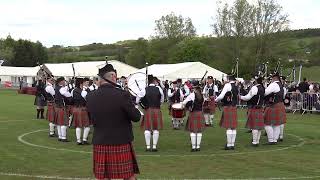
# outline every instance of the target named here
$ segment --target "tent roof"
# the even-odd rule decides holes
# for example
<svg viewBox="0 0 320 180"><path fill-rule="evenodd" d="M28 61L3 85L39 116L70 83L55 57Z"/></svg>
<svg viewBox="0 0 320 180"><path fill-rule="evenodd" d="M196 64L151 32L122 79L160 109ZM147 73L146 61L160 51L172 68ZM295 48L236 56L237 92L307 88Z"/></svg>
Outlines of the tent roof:
<svg viewBox="0 0 320 180"><path fill-rule="evenodd" d="M148 74L151 74L163 80L174 80L178 78L180 78L184 80L191 79L201 79L207 70L208 72L206 76L210 75L219 80L221 80L223 76L226 76L226 74L220 71L200 62L184 62L186 63L168 64L153 64L155 65L148 66ZM143 68L139 70L137 71L139 72L145 72L147 68Z"/></svg>
<svg viewBox="0 0 320 180"><path fill-rule="evenodd" d="M72 64L74 64L75 71L75 75L78 76L87 77L96 76L98 72L98 68L99 68L103 67L106 63L106 61L91 61L87 62L83 62L65 63L53 64L47 63L43 65L55 76L59 76L72 77L73 73ZM113 65L114 67L117 71L118 77L125 76L127 76L137 71L137 68L134 67L121 62L116 60L112 60L108 61L108 63Z"/></svg>
<svg viewBox="0 0 320 180"><path fill-rule="evenodd" d="M34 77L36 76L38 71L41 68L37 67L18 67L4 66L0 66L0 76L17 76L21 77L24 76Z"/></svg>

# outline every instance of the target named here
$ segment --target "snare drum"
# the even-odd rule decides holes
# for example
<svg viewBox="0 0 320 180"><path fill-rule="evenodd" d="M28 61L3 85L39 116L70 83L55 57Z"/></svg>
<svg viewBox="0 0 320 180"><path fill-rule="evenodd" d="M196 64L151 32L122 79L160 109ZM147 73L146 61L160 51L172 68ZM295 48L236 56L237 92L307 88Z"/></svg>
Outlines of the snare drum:
<svg viewBox="0 0 320 180"><path fill-rule="evenodd" d="M174 103L173 105L172 103L171 113L173 118L183 118L184 116L184 111L183 104L181 103Z"/></svg>

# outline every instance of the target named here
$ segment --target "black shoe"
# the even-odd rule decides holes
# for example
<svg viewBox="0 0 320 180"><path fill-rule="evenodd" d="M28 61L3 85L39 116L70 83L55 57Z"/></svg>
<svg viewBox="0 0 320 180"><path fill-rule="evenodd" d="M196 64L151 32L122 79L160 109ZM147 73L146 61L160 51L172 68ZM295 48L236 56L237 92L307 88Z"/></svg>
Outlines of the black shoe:
<svg viewBox="0 0 320 180"><path fill-rule="evenodd" d="M235 150L235 148L236 147L232 146L231 145L230 150Z"/></svg>
<svg viewBox="0 0 320 180"><path fill-rule="evenodd" d="M283 139L279 139L278 142L283 142Z"/></svg>
<svg viewBox="0 0 320 180"><path fill-rule="evenodd" d="M85 145L89 145L91 144L87 141L83 141L82 144Z"/></svg>
<svg viewBox="0 0 320 180"><path fill-rule="evenodd" d="M200 148L196 148L196 151L200 151Z"/></svg>
<svg viewBox="0 0 320 180"><path fill-rule="evenodd" d="M70 142L70 141L66 139L62 139L61 142Z"/></svg>
<svg viewBox="0 0 320 180"><path fill-rule="evenodd" d="M152 149L152 152L158 152L158 150L156 149Z"/></svg>
<svg viewBox="0 0 320 180"><path fill-rule="evenodd" d="M248 131L245 132L247 133L252 133L252 130L248 130Z"/></svg>
<svg viewBox="0 0 320 180"><path fill-rule="evenodd" d="M191 149L191 152L196 152L196 149Z"/></svg>
<svg viewBox="0 0 320 180"><path fill-rule="evenodd" d="M226 145L225 144L224 150L231 150L231 147L229 147Z"/></svg>
<svg viewBox="0 0 320 180"><path fill-rule="evenodd" d="M56 137L55 134L49 134L49 137Z"/></svg>
<svg viewBox="0 0 320 180"><path fill-rule="evenodd" d="M62 139L58 138L58 141L62 141Z"/></svg>
<svg viewBox="0 0 320 180"><path fill-rule="evenodd" d="M273 142L269 142L264 145L275 145L277 143Z"/></svg>
<svg viewBox="0 0 320 180"><path fill-rule="evenodd" d="M77 142L77 145L83 145L82 142Z"/></svg>
<svg viewBox="0 0 320 180"><path fill-rule="evenodd" d="M148 152L152 152L151 151L150 147L148 150L148 148L144 151Z"/></svg>

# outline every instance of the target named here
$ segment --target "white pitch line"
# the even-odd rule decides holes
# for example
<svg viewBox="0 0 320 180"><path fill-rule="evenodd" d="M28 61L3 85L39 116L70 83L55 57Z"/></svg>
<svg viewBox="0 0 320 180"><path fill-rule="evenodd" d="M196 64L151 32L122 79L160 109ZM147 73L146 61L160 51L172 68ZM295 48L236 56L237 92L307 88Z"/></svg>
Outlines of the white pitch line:
<svg viewBox="0 0 320 180"><path fill-rule="evenodd" d="M276 149L267 150L255 151L243 152L229 153L209 154L203 154L177 155L171 154L165 155L167 154L161 155L152 155L140 154L142 155L137 154L137 156L142 157L205 157L224 156L238 155L247 154L262 153L271 152L280 151L302 146L305 144L305 140L299 136L292 134L288 134L286 135L292 136L296 138L300 141L302 141L298 144L280 148ZM47 131L47 129L41 129L34 131L25 133L19 136L18 137L18 141L19 141L24 144L34 147L42 148L46 149L62 151L69 152L81 153L88 154L92 154L92 152L85 151L71 150L72 149L58 148L40 145L34 144L26 141L22 138L24 137L31 134L44 131Z"/></svg>
<svg viewBox="0 0 320 180"><path fill-rule="evenodd" d="M2 121L1 119L0 123L4 123L13 122L17 122L28 121L26 120L10 120Z"/></svg>
<svg viewBox="0 0 320 180"><path fill-rule="evenodd" d="M49 179L68 180L93 180L93 178L89 178L71 177L51 176L43 175L32 175L16 173L12 173L0 172L0 175L5 176L10 176L23 177L34 178L45 179ZM206 179L209 180L287 180L306 179L311 179L320 178L320 176L303 176L299 177L274 177L266 178L268 177L260 178L238 178L234 179L230 178L224 179L218 178L220 179ZM205 179L184 179L187 180L207 180ZM139 179L141 179L140 177ZM167 179L166 177L165 179ZM174 179L176 179L175 177ZM182 177L181 179L183 179Z"/></svg>

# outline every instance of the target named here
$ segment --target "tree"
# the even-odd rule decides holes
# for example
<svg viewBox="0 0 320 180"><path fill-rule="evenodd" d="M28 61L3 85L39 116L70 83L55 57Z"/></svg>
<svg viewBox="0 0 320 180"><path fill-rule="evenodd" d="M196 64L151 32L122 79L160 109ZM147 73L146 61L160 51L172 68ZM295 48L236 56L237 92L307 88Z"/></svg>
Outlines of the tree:
<svg viewBox="0 0 320 180"><path fill-rule="evenodd" d="M195 27L194 27L191 19L187 17L187 18L182 17L181 15L177 16L173 12L165 16L163 16L159 19L155 21L156 25L155 30L155 38L163 38L179 40L183 39L187 37L192 37L196 36L196 31Z"/></svg>
<svg viewBox="0 0 320 180"><path fill-rule="evenodd" d="M139 38L138 40L133 43L131 48L125 59L126 59L126 63L127 63L135 67L140 68L144 67L145 63L147 62L148 52L148 41L143 38Z"/></svg>

